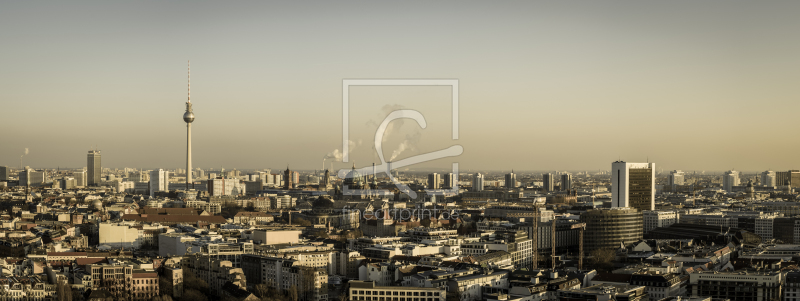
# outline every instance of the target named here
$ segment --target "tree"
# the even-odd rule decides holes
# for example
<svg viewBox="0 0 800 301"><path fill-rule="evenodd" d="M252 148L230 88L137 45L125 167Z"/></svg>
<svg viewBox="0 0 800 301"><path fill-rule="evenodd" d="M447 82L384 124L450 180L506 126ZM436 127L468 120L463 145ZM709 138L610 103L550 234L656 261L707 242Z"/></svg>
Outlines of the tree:
<svg viewBox="0 0 800 301"><path fill-rule="evenodd" d="M290 301L290 298L284 295L279 293L276 289L265 284L256 284L253 293L258 297L259 297L261 301Z"/></svg>
<svg viewBox="0 0 800 301"><path fill-rule="evenodd" d="M288 297L292 300L290 301L298 301L299 299L298 291L297 286L293 284L289 289L287 292Z"/></svg>
<svg viewBox="0 0 800 301"><path fill-rule="evenodd" d="M613 248L606 248L604 249L596 249L591 252L590 255L592 259L592 263L595 267L608 268L611 266L611 262L615 259L616 253Z"/></svg>
<svg viewBox="0 0 800 301"><path fill-rule="evenodd" d="M313 268L307 267L301 267L299 271L300 275L298 291L298 297L303 300L314 300L316 285L317 270Z"/></svg>
<svg viewBox="0 0 800 301"><path fill-rule="evenodd" d="M461 301L463 298L463 292L459 291L455 291L457 292L446 292L446 301Z"/></svg>
<svg viewBox="0 0 800 301"><path fill-rule="evenodd" d="M184 291L192 290L197 291L202 295L206 295L210 294L210 287L208 283L204 280L199 278L191 272L186 270L183 270L184 277L183 282L184 287ZM186 299L182 297L181 300L193 300L191 299Z"/></svg>
<svg viewBox="0 0 800 301"><path fill-rule="evenodd" d="M186 289L183 294L179 300L182 301L208 301L208 299L207 294L202 293L199 291L195 289Z"/></svg>
<svg viewBox="0 0 800 301"><path fill-rule="evenodd" d="M301 218L296 218L292 220L292 223L297 225L306 227L311 226L312 226L312 223L309 221L305 219Z"/></svg>
<svg viewBox="0 0 800 301"><path fill-rule="evenodd" d="M60 280L57 284L56 290L57 298L58 301L72 301L73 299L73 292L71 286L65 281L67 280Z"/></svg>
<svg viewBox="0 0 800 301"><path fill-rule="evenodd" d="M239 212L243 210L243 208L232 202L224 202L221 209L220 215L227 219L232 218Z"/></svg>
<svg viewBox="0 0 800 301"><path fill-rule="evenodd" d="M162 275L158 276L159 292L168 296L173 294L172 288L172 284L167 278Z"/></svg>

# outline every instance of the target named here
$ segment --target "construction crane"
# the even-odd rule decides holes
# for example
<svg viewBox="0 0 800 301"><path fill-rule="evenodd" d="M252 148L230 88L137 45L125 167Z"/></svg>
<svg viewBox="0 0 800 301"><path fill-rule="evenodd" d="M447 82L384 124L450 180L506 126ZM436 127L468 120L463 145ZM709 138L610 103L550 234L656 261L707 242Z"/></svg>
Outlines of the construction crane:
<svg viewBox="0 0 800 301"><path fill-rule="evenodd" d="M532 223L532 227L531 231L533 232L532 239L533 250L532 255L532 271L538 269L538 258L539 260L538 251L538 224L540 220L538 206L534 205L534 210Z"/></svg>
<svg viewBox="0 0 800 301"><path fill-rule="evenodd" d="M579 250L578 269L580 272L583 268L584 248L584 243L583 239L584 231L586 227L586 223L576 223L571 226L571 229L579 229Z"/></svg>
<svg viewBox="0 0 800 301"><path fill-rule="evenodd" d="M556 217L554 216L552 221L551 232L551 238L550 236L552 251L551 249L552 259L552 270L555 271L556 267L556 259L555 261L556 255Z"/></svg>

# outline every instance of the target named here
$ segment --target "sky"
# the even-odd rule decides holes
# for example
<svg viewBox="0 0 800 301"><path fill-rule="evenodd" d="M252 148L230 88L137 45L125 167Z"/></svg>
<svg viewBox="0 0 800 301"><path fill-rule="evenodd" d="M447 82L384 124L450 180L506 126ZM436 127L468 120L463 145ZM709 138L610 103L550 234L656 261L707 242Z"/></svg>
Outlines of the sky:
<svg viewBox="0 0 800 301"><path fill-rule="evenodd" d="M352 151L349 162L335 162L334 169L351 165L366 166L378 160L373 151L375 129L393 109L416 109L424 115L429 127L422 129L412 120L396 121L382 148L387 158L405 144L397 160L456 145L464 147L463 155L414 166L418 168L447 167L458 161L461 170L608 170L612 161L649 161L666 170L777 170L800 169L796 136L800 70L799 1L554 1L316 1L215 1L5 1L0 4L0 165L17 166L26 147L23 165L34 167L84 167L88 149L101 149L104 168L176 168L185 166L186 126L182 119L187 95L187 60L191 60L192 101L196 119L192 125L193 167L253 169L270 168L316 169L335 160L342 149L342 79L457 79L459 83L459 140L451 140L451 91L446 87L351 87L348 113Z"/></svg>

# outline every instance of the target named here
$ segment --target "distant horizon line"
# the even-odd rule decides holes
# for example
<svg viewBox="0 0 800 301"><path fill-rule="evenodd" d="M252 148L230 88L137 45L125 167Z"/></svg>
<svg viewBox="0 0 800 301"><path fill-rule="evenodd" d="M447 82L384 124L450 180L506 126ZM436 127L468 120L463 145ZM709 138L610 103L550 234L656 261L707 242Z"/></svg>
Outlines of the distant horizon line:
<svg viewBox="0 0 800 301"><path fill-rule="evenodd" d="M565 169L561 170L553 169L526 169L519 169L513 168L514 174L528 173L565 172L571 173L596 172L610 172L612 169ZM751 170L738 170L734 169L718 170L690 170L678 169L685 173L722 173L733 170L743 173L760 173L764 171L789 171L794 169L775 169L759 170L755 171ZM451 170L444 168L422 168L418 169L395 169L395 171L406 172L431 172L450 173ZM31 169L38 170L60 170L71 171L84 169L87 167L38 167L26 166ZM503 172L507 173L512 171L512 169L472 169L468 170L460 170L459 173L499 172ZM283 171L284 168L249 168L243 169L235 168L227 169L226 167L225 171L229 171L233 170L250 172L257 171L262 171L265 169L270 169L271 172L276 171ZM101 167L107 169L123 170L126 168L131 168L137 170L153 170L162 169L167 170L186 169L181 167L173 168L147 168L119 167ZM289 170L301 172L323 171L323 169L292 169ZM204 171L222 171L215 168L208 169L199 168ZM19 167L9 166L5 166L12 170L20 170ZM664 170L660 172L666 173L676 170L674 169ZM335 170L348 169L346 168L333 169Z"/></svg>

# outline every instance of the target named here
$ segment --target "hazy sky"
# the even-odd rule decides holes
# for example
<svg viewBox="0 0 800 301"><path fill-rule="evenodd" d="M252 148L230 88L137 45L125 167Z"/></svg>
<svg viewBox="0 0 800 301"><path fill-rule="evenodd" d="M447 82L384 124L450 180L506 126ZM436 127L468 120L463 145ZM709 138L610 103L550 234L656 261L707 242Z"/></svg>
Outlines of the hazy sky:
<svg viewBox="0 0 800 301"><path fill-rule="evenodd" d="M408 120L394 130L384 146L387 158L406 139L418 143L398 157L406 157L461 143L465 153L457 159L462 169L575 170L609 169L612 160L651 161L666 169L701 170L772 170L800 169L797 134L800 78L800 1L552 1L548 2L386 1L253 2L149 1L5 1L0 4L0 165L17 166L25 147L31 149L23 164L35 167L82 167L91 145L98 145L106 167L173 168L184 166L186 128L181 118L186 98L186 60L192 60L193 140L194 167L208 168L319 168L325 155L342 147L342 78L455 78L460 82L460 140L450 141L449 89L441 87L360 87L351 89L351 136L357 146L352 158L360 166L371 164L374 129L392 107L423 111L430 126L424 131ZM452 159L424 166L449 166Z"/></svg>

